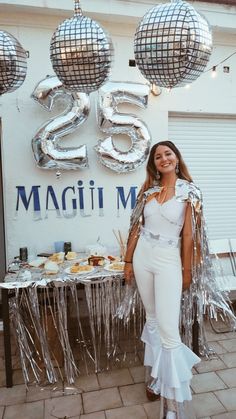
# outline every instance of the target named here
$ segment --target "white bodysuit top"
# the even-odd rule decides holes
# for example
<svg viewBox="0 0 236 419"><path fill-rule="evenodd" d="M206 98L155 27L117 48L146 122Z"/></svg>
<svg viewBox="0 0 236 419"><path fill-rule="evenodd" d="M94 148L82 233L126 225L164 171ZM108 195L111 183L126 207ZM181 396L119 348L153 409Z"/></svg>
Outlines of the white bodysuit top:
<svg viewBox="0 0 236 419"><path fill-rule="evenodd" d="M150 232L155 235L160 235L164 237L171 238L179 238L184 222L186 206L186 202L181 202L177 201L175 195L172 198L162 204L158 203L158 201L154 198L147 203L144 208L144 229Z"/></svg>

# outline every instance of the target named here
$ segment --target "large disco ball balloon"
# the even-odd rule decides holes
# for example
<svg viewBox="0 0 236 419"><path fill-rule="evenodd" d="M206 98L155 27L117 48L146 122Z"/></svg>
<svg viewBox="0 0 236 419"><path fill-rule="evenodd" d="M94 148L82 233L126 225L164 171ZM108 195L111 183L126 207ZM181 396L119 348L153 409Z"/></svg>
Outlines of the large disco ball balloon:
<svg viewBox="0 0 236 419"><path fill-rule="evenodd" d="M198 78L205 68L209 60L212 49L212 34L207 20L202 16L187 2L178 1L156 6L147 12L140 23L136 31L134 42L134 52L137 65L144 77L149 81L163 87L170 88L182 86L192 82Z"/></svg>
<svg viewBox="0 0 236 419"><path fill-rule="evenodd" d="M63 21L56 30L52 37L50 49L50 55L53 68L57 76L67 89L72 90L89 93L98 89L106 82L109 77L113 53L113 49L111 41L99 24L90 18L83 16L81 10L78 6L78 2L75 2L75 14L73 18Z"/></svg>
<svg viewBox="0 0 236 419"><path fill-rule="evenodd" d="M0 30L0 94L2 94L16 90L24 81L26 76L27 70L27 61L26 63L27 54L17 39L12 35L6 31Z"/></svg>

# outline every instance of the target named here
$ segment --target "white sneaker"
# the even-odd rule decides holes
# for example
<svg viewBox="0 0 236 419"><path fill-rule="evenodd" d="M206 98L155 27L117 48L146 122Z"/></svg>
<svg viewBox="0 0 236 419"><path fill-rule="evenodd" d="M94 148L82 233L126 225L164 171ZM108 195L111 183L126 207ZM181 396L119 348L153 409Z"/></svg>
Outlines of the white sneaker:
<svg viewBox="0 0 236 419"><path fill-rule="evenodd" d="M152 381L148 384L147 388L155 394L159 395L161 390L161 387L159 379L158 378L156 379L152 379Z"/></svg>
<svg viewBox="0 0 236 419"><path fill-rule="evenodd" d="M166 417L166 419L176 419L177 418L176 413L172 411L168 411Z"/></svg>

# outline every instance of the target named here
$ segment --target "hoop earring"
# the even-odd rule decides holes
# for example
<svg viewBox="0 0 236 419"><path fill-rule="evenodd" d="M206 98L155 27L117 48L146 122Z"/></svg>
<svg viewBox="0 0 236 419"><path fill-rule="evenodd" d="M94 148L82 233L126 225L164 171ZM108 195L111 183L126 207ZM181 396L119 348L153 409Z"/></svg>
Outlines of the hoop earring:
<svg viewBox="0 0 236 419"><path fill-rule="evenodd" d="M177 162L175 170L176 174L180 173L179 172L179 163Z"/></svg>
<svg viewBox="0 0 236 419"><path fill-rule="evenodd" d="M156 180L158 180L159 181L161 176L160 175L159 171L157 171L156 174Z"/></svg>

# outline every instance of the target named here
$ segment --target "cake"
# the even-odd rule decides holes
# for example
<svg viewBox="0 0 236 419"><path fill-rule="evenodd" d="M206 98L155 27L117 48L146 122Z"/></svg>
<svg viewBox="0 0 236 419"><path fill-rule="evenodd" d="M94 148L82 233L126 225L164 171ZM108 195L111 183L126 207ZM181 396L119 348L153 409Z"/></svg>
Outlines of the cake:
<svg viewBox="0 0 236 419"><path fill-rule="evenodd" d="M51 261L59 263L63 263L64 262L64 258L65 254L64 252L58 252L60 253L55 253L47 259L49 259Z"/></svg>
<svg viewBox="0 0 236 419"><path fill-rule="evenodd" d="M45 273L48 274L54 274L58 273L59 269L59 268L56 262L50 260L46 262L44 266L45 270Z"/></svg>
<svg viewBox="0 0 236 419"><path fill-rule="evenodd" d="M71 260L76 259L77 255L76 252L70 251L68 252L67 253L66 258L67 260Z"/></svg>
<svg viewBox="0 0 236 419"><path fill-rule="evenodd" d="M73 273L90 272L93 268L89 265L85 265L74 264L72 267L71 265L70 272Z"/></svg>
<svg viewBox="0 0 236 419"><path fill-rule="evenodd" d="M92 266L103 266L105 262L105 258L104 256L92 255L88 258L88 264Z"/></svg>

